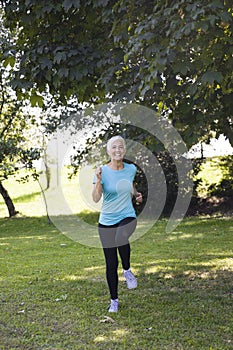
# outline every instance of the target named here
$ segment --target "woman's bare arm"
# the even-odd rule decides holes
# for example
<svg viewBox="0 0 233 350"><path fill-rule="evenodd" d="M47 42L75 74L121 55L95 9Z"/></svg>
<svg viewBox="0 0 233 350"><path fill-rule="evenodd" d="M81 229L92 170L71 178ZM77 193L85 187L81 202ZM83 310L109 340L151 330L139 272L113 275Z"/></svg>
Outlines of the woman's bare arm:
<svg viewBox="0 0 233 350"><path fill-rule="evenodd" d="M102 171L101 167L98 167L96 170L96 177L97 179L95 184L94 185L92 193L92 197L94 202L97 203L101 199L102 193L102 186L101 182L102 178Z"/></svg>

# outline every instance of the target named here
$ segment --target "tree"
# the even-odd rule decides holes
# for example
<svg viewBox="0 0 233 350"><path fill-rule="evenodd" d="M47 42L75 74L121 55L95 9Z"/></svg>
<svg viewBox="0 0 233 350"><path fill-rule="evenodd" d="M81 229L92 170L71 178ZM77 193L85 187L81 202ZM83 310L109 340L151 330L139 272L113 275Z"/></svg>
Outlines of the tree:
<svg viewBox="0 0 233 350"><path fill-rule="evenodd" d="M130 1L94 0L83 1L65 0L54 2L28 0L24 2L13 1L1 1L5 12L5 22L11 30L19 31L15 49L18 65L12 84L20 96L25 89L33 104L42 104L41 94L49 89L50 93L64 100L76 94L79 101L100 102L109 98L136 102L154 108L167 115L181 134L189 147L199 140L223 133L233 145L232 119L233 101L232 72L233 22L232 18L233 6L230 0L201 1L197 0L143 1L134 0ZM4 52L5 64L12 61L13 51Z"/></svg>
<svg viewBox="0 0 233 350"><path fill-rule="evenodd" d="M7 206L10 217L14 216L18 213L8 192L3 183L10 175L15 175L17 171L21 168L31 169L33 166L33 160L38 159L39 155L39 151L36 149L31 147L27 144L25 136L23 135L23 131L30 125L29 118L19 112L17 106L13 105L9 106L7 110L1 111L0 116L0 192Z"/></svg>
<svg viewBox="0 0 233 350"><path fill-rule="evenodd" d="M8 177L16 174L19 169L33 169L33 160L38 159L40 153L38 148L33 148L27 143L27 139L24 133L26 129L30 127L32 119L31 116L20 113L20 109L16 102L10 102L9 97L7 101L3 91L0 92L4 102L7 103L7 107L1 108L0 113L0 192L7 206L10 218L18 213L8 192L4 185L4 180L8 179ZM28 176L22 178L24 181Z"/></svg>
<svg viewBox="0 0 233 350"><path fill-rule="evenodd" d="M18 213L10 196L4 184L4 182L9 176L14 175L21 166L28 169L33 167L33 161L39 157L39 152L37 148L33 148L27 143L26 130L30 128L34 121L31 115L22 111L23 103L18 101L15 96L9 85L9 78L11 73L10 68L8 69L0 64L0 145L0 192L7 206L10 218ZM11 38L12 38L2 25L0 21L2 35L0 40L2 48L9 47L12 42Z"/></svg>
<svg viewBox="0 0 233 350"><path fill-rule="evenodd" d="M116 27L115 35L121 43L125 43L127 49L124 57L125 61L126 73L129 77L132 94L138 98L142 96L145 103L149 105L158 105L161 112L169 112L174 126L180 131L188 146L196 143L198 139L208 138L213 135L210 131L215 132L217 137L222 132L233 144L232 123L232 99L233 87L231 82L233 62L232 57L232 34L233 24L232 15L233 7L231 1L171 1L143 2L133 7L129 5L127 10L121 11L118 21L120 25ZM129 35L125 42L126 33L122 32L123 22L127 28ZM123 21L127 20L126 12L130 14L127 24ZM123 8L123 0L117 4Z"/></svg>

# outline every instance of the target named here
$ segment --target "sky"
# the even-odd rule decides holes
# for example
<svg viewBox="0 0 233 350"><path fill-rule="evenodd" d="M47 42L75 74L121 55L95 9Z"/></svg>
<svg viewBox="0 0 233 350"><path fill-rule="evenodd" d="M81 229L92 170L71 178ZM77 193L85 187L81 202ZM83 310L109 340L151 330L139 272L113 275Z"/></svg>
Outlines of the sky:
<svg viewBox="0 0 233 350"><path fill-rule="evenodd" d="M203 151L203 157L211 157L220 156L233 155L233 148L230 144L229 139L228 141L224 135L220 135L218 139L214 138L210 140L210 144L200 143L196 145L195 145L189 150L188 154L190 158L194 157L195 158L201 158Z"/></svg>

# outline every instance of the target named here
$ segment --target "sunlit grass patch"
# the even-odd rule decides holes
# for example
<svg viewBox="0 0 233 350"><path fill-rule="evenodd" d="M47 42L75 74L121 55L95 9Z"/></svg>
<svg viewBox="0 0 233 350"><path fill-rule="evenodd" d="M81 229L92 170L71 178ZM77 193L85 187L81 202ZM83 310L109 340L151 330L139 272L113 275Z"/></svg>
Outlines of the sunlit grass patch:
<svg viewBox="0 0 233 350"><path fill-rule="evenodd" d="M128 290L119 265L119 293L120 309L117 315L108 314L109 297L105 276L105 267L102 249L88 247L75 242L59 232L45 217L35 218L0 219L1 316L0 314L1 329L0 348L11 349L17 348L24 349L155 349L163 350L178 349L224 350L231 349L233 344L232 333L233 323L232 316L233 312L232 305L233 288L232 277L233 264L232 257L232 219L185 219L174 232L168 234L165 230L167 220L160 220L144 236L132 243L132 268L138 279L138 289Z"/></svg>

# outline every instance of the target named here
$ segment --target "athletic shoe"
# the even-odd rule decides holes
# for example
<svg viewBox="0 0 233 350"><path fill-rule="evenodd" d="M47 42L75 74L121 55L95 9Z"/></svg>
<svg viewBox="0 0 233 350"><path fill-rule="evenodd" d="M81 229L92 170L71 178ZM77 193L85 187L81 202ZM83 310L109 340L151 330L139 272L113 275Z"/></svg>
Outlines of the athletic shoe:
<svg viewBox="0 0 233 350"><path fill-rule="evenodd" d="M114 313L118 312L118 308L119 304L117 298L116 300L112 300L111 298L111 303L108 311L111 312L116 312Z"/></svg>
<svg viewBox="0 0 233 350"><path fill-rule="evenodd" d="M130 271L124 271L124 274L123 272L125 279L126 277L126 281L128 289L133 289L137 287L137 280L133 273L129 270Z"/></svg>

